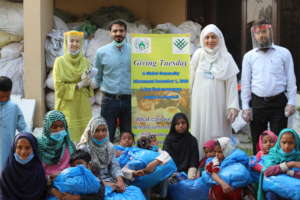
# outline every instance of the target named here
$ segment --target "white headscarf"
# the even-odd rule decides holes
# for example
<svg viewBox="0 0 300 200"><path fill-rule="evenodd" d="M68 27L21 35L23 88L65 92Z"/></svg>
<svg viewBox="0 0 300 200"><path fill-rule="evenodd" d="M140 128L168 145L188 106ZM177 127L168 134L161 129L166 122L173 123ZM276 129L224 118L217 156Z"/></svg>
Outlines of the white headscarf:
<svg viewBox="0 0 300 200"><path fill-rule="evenodd" d="M225 158L231 154L236 148L236 146L232 140L230 139L232 138L224 137L220 137L222 138L218 138L217 140L221 147L221 149Z"/></svg>
<svg viewBox="0 0 300 200"><path fill-rule="evenodd" d="M100 118L92 118L86 128L82 136L80 142L77 146L79 147L77 148L81 148L81 145L86 145L91 156L92 160L93 163L98 164L96 165L100 167L100 169L105 168L107 168L110 163L111 163L114 153L113 145L109 142L109 134L107 133L106 137L108 138L107 142L105 142L102 144L98 144L94 143L92 139L95 133L98 126L103 125L107 126L105 119L102 117L98 117Z"/></svg>
<svg viewBox="0 0 300 200"><path fill-rule="evenodd" d="M239 70L236 64L231 55L228 51L226 47L224 38L222 33L219 28L215 25L214 24L210 24L205 27L202 31L200 35L200 44L202 48L198 50L200 55L199 56L199 65L201 69L205 71L209 71L210 70L216 79L222 80L226 80L231 77L235 75L239 72ZM211 49L207 47L205 47L204 43L204 39L207 34L210 34L208 33L213 33L218 37L219 41L215 48ZM212 68L210 69L211 64L212 64Z"/></svg>

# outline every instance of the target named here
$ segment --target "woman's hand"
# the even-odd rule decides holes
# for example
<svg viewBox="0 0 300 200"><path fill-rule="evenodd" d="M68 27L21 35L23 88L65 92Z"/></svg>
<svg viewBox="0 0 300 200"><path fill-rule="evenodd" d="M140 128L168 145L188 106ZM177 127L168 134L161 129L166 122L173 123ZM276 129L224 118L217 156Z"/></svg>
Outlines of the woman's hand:
<svg viewBox="0 0 300 200"><path fill-rule="evenodd" d="M234 190L233 189L229 184L228 184L224 182L225 183L221 184L222 189L224 193L228 193Z"/></svg>
<svg viewBox="0 0 300 200"><path fill-rule="evenodd" d="M230 108L228 111L227 118L230 122L231 123L233 123L238 114L238 110L234 108Z"/></svg>

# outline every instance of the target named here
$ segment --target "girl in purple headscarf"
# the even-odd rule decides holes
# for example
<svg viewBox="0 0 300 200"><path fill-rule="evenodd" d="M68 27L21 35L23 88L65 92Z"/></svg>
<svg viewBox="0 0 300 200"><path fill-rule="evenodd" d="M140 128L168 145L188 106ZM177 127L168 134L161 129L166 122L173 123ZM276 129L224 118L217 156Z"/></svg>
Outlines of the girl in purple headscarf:
<svg viewBox="0 0 300 200"><path fill-rule="evenodd" d="M0 183L0 200L41 200L45 199L46 191L46 185L47 183L44 170L41 162L38 156L37 149L37 143L35 138L32 134L28 133L21 133L16 136L9 156L4 169L1 174Z"/></svg>

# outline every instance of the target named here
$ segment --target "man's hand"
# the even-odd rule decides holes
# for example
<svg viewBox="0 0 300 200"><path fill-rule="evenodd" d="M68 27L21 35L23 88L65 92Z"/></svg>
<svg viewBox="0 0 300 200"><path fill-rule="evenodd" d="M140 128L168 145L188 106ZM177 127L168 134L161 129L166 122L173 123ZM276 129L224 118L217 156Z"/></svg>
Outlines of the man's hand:
<svg viewBox="0 0 300 200"><path fill-rule="evenodd" d="M252 117L252 113L251 109L246 109L242 111L242 116L244 120L248 123L251 123L249 122L254 119Z"/></svg>
<svg viewBox="0 0 300 200"><path fill-rule="evenodd" d="M294 114L295 112L295 106L290 104L287 104L285 108L285 113L284 113L286 117L288 117Z"/></svg>

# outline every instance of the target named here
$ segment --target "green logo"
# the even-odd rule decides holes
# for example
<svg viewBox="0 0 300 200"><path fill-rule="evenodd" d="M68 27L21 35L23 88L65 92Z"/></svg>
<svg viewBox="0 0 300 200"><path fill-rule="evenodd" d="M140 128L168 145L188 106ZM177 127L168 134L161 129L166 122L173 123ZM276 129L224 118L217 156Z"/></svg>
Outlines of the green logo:
<svg viewBox="0 0 300 200"><path fill-rule="evenodd" d="M179 50L183 50L188 44L188 43L184 38L182 39L176 39L174 43L174 44Z"/></svg>
<svg viewBox="0 0 300 200"><path fill-rule="evenodd" d="M148 38L138 38L134 41L134 45L137 50L141 52L147 51L149 49L150 43Z"/></svg>

